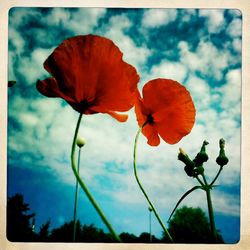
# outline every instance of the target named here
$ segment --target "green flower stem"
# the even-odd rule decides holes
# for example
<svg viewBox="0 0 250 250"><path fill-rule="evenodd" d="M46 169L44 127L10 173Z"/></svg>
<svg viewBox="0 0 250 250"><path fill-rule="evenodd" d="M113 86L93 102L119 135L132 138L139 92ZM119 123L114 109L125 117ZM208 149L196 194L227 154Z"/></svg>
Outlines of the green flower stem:
<svg viewBox="0 0 250 250"><path fill-rule="evenodd" d="M194 191L198 189L203 189L203 187L201 186L195 186L189 190L180 198L172 212L170 216L169 217L168 222L169 222L172 216L178 207L180 203L181 203L184 198Z"/></svg>
<svg viewBox="0 0 250 250"><path fill-rule="evenodd" d="M209 217L211 229L212 236L215 242L217 242L217 237L215 225L214 215L213 210L211 198L211 194L210 189L206 189L206 193L208 206Z"/></svg>
<svg viewBox="0 0 250 250"><path fill-rule="evenodd" d="M197 174L196 178L201 185L203 187L204 187L204 183L202 182L198 176Z"/></svg>
<svg viewBox="0 0 250 250"><path fill-rule="evenodd" d="M74 211L74 215L73 222L74 220L73 235L73 242L75 242L76 238L76 226L77 216L78 200L78 184L79 184L77 180L76 181L75 196ZM77 172L79 176L80 159L80 154L81 148L80 147L78 153L78 157Z"/></svg>
<svg viewBox="0 0 250 250"><path fill-rule="evenodd" d="M113 236L118 242L121 242L121 240L119 236L116 233L109 222L108 221L96 202L90 193L88 189L81 178L80 177L77 171L75 161L75 156L74 158L75 153L76 141L79 129L82 116L82 114L80 114L77 123L73 140L71 154L71 163L72 169L77 180L84 191L86 195L96 210L100 216L102 220L109 230L110 232Z"/></svg>
<svg viewBox="0 0 250 250"><path fill-rule="evenodd" d="M217 174L214 179L211 183L210 186L212 187L215 182L219 176L222 170L223 170L223 166L220 166L220 168Z"/></svg>
<svg viewBox="0 0 250 250"><path fill-rule="evenodd" d="M133 159L134 173L136 180L141 190L148 202L157 219L165 233L168 238L172 243L173 241L173 240L171 236L166 228L157 212L144 189L141 184L137 174L136 163L136 150L137 146L138 138L141 132L142 128L139 128L139 129L136 135L134 145Z"/></svg>
<svg viewBox="0 0 250 250"><path fill-rule="evenodd" d="M208 184L205 177L204 172L202 175L203 181L204 179L205 186L208 186Z"/></svg>
<svg viewBox="0 0 250 250"><path fill-rule="evenodd" d="M209 217L210 224L212 237L215 242L217 242L217 235L215 225L215 223L213 209L211 197L211 189L210 184L209 186L207 182L204 174L202 174L202 176L204 180L205 184L205 188L207 200L208 209Z"/></svg>

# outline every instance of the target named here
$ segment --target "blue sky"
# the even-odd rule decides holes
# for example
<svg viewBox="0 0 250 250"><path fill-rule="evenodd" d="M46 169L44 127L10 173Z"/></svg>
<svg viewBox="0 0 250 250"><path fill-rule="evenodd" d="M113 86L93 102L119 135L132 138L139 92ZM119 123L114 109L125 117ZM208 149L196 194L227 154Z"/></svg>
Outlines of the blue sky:
<svg viewBox="0 0 250 250"><path fill-rule="evenodd" d="M206 138L209 143L207 150L211 160L205 165L208 178L212 179L218 168L215 160L218 154L218 140L223 137L226 141L226 151L230 161L223 171L217 183L219 186L213 191L212 196L216 219L216 225L228 243L239 241L240 195L240 146L241 112L241 14L238 10L209 9L116 9L94 8L12 8L9 13L9 31L8 76L9 80L16 80L17 84L8 90L8 196L18 192L22 193L36 215L36 229L50 218L52 228L57 227L72 219L75 181L70 165L70 152L73 135L78 114L61 99L52 99L42 96L36 89L35 84L38 79L43 79L49 76L43 67L43 63L53 50L57 46L66 38L82 34L95 34L111 38L124 54L124 60L135 66L141 78L139 85L139 90L148 81L155 78L170 78L180 82L191 92L197 111L196 122L191 133L175 145L168 145L163 140L158 147L150 147L143 136L139 139L138 150L138 174L165 223L180 196L197 183L185 175L182 163L177 160L178 148L182 147L193 158ZM132 157L134 136L138 128L133 109L129 113L129 121L122 124L117 122L109 116L100 114L84 116L80 129L80 134L87 142L82 151L81 173L82 177L118 233L129 232L137 235L148 230L148 210L146 202L137 186L133 173ZM83 224L93 224L105 228L81 190L79 197L79 218ZM183 205L200 207L206 212L205 192L197 191L183 201ZM161 228L153 217L152 232L157 236L161 236Z"/></svg>

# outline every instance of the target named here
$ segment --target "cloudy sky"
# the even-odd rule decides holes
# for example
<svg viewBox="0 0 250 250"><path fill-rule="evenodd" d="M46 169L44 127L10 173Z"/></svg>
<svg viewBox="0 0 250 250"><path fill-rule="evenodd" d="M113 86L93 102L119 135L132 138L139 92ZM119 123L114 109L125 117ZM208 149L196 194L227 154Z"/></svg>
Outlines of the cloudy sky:
<svg viewBox="0 0 250 250"><path fill-rule="evenodd" d="M191 92L197 111L196 120L193 130L176 145L168 145L163 140L157 148L147 145L145 137L141 136L138 145L138 173L143 184L165 223L176 203L183 193L197 184L195 180L187 176L183 170L183 163L177 160L178 148L182 147L193 158L199 150L203 140L210 141L207 150L210 159L205 166L207 178L211 181L219 169L215 161L219 151L219 138L226 139L226 153L230 160L217 181L218 187L212 191L212 197L217 228L221 231L225 241L231 243L239 240L240 196L240 140L241 118L241 14L238 10L200 9L115 9L93 8L14 8L9 11L9 46L8 79L17 81L16 85L8 90L8 196L21 192L32 211L36 213L36 230L50 218L52 228L57 227L72 219L75 181L70 164L70 150L78 114L61 99L51 99L41 95L36 89L36 81L49 76L43 67L43 63L53 50L57 46L65 39L80 34L96 34L112 39L124 54L124 60L135 66L140 76L139 90L148 81L155 78L169 78L180 82ZM118 233L127 232L137 234L148 231L148 209L147 204L136 183L133 173L133 142L138 127L133 108L129 112L129 120L125 123L119 123L108 115L100 114L84 116L80 128L80 134L87 142L81 153L81 175L113 226ZM92 224L107 230L86 198L84 193L80 189L79 200L79 218L83 224ZM205 193L198 190L185 199L182 204L194 207L200 207L207 213ZM162 230L155 218L152 218L152 232L160 238Z"/></svg>

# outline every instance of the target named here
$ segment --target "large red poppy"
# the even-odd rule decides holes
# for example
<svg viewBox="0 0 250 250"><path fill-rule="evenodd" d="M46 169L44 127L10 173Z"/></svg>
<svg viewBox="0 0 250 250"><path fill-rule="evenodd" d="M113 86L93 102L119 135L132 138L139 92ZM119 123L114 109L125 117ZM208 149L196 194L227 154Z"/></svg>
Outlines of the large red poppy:
<svg viewBox="0 0 250 250"><path fill-rule="evenodd" d="M60 97L67 101L75 110L83 114L106 113L120 121L125 121L128 115L115 113L116 111L121 112L127 111L133 107L134 103L134 95L139 79L139 77L134 67L123 61L123 54L115 44L110 40L106 38L94 35L86 35L73 37L66 40L56 48L44 63L44 68L53 76L37 83L37 89L44 95L48 97Z"/></svg>
<svg viewBox="0 0 250 250"><path fill-rule="evenodd" d="M145 84L142 91L143 97L142 99L138 90L135 105L135 110L139 126L142 127L142 133L147 137L149 146L157 146L160 142L159 134L164 141L170 144L175 144L184 136L190 133L195 121L195 117L196 111L191 96L184 86L175 81L167 79L154 79Z"/></svg>

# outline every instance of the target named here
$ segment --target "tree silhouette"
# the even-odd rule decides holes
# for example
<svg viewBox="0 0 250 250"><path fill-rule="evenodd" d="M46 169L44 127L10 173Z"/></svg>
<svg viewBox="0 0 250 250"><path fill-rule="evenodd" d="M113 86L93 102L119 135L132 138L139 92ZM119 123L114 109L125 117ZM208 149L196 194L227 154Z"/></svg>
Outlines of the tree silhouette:
<svg viewBox="0 0 250 250"><path fill-rule="evenodd" d="M115 242L112 238L112 236L108 233L103 233L105 232L101 229L96 228L93 224L89 225L83 225L83 227L78 219L76 226L76 242L104 242L102 243L109 242ZM49 241L58 242L72 242L73 240L73 221L72 221L68 223L65 223L60 227L52 230L51 234L49 238Z"/></svg>
<svg viewBox="0 0 250 250"><path fill-rule="evenodd" d="M140 243L160 243L160 240L158 239L153 235L152 236L152 242L150 242L150 234L146 232L143 232L143 234L142 232L138 238L137 242Z"/></svg>
<svg viewBox="0 0 250 250"><path fill-rule="evenodd" d="M184 206L183 208L177 209L173 217L169 223L169 231L173 238L175 243L214 243L211 236L210 225L207 217L203 211L199 208L195 208L189 207ZM217 243L223 243L222 237L217 231ZM165 235L163 238L166 239Z"/></svg>
<svg viewBox="0 0 250 250"><path fill-rule="evenodd" d="M22 194L17 194L7 200L7 237L10 241L19 242L73 242L73 221L67 222L61 226L52 230L51 234L49 229L50 225L50 220L41 225L39 233L35 233L33 226L35 219L35 213L29 213L29 205L25 203ZM193 208L184 206L176 211L169 223L169 231L174 240L175 243L214 243L211 236L210 225L204 212L199 208ZM81 223L78 219L76 226L76 242L93 242L108 243L115 242L111 235L105 232L101 229L96 228L93 224L89 225L81 225ZM139 237L136 236L127 232L124 232L119 235L124 243L150 243L150 234L145 232L141 233ZM161 240L152 235L152 243L164 243L168 242L168 238L164 234ZM224 243L222 237L218 231L217 234L217 243Z"/></svg>
<svg viewBox="0 0 250 250"><path fill-rule="evenodd" d="M124 232L120 234L120 238L122 239L122 242L127 243L135 243L139 240L138 239L134 234L126 233L128 232Z"/></svg>
<svg viewBox="0 0 250 250"><path fill-rule="evenodd" d="M8 240L13 241L30 241L35 240L35 233L34 233L32 228L31 219L34 219L35 215L34 213L30 214L27 213L30 209L28 204L24 203L24 200L22 195L21 194L17 194L12 197L7 199L7 236Z"/></svg>
<svg viewBox="0 0 250 250"><path fill-rule="evenodd" d="M65 223L60 227L52 230L50 237L50 240L56 242L72 242L73 240L73 221L72 221L68 223ZM79 236L81 233L81 225L79 220L78 219L76 226L76 241L78 241L79 237Z"/></svg>
<svg viewBox="0 0 250 250"><path fill-rule="evenodd" d="M44 242L49 241L50 231L49 233L50 221L49 219L45 224L42 224L41 228L40 226L40 230L38 234L39 238L40 241Z"/></svg>

